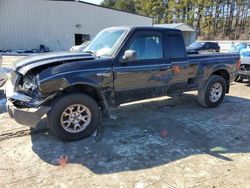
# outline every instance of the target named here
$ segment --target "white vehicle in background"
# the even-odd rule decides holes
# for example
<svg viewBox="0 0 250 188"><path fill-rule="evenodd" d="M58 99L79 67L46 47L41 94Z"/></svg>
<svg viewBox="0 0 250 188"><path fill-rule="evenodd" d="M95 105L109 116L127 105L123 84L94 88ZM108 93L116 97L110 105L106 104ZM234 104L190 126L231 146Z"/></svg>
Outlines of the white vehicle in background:
<svg viewBox="0 0 250 188"><path fill-rule="evenodd" d="M0 53L0 87L2 87L5 83L7 80L7 75L5 71L3 70L2 65L2 57Z"/></svg>
<svg viewBox="0 0 250 188"><path fill-rule="evenodd" d="M91 41L87 41L81 44L82 45L77 45L70 48L70 52L81 52L87 47L90 42Z"/></svg>
<svg viewBox="0 0 250 188"><path fill-rule="evenodd" d="M250 44L248 43L244 43L247 45L239 51L239 53L241 57L241 61L240 70L239 69L238 74L235 80L237 82L241 82L245 79L248 79L246 80L250 81Z"/></svg>

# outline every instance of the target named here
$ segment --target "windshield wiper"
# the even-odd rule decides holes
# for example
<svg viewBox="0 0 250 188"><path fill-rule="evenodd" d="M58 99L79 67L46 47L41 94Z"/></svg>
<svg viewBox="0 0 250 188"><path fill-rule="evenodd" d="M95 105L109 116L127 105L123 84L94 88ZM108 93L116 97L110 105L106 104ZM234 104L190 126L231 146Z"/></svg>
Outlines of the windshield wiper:
<svg viewBox="0 0 250 188"><path fill-rule="evenodd" d="M95 51L87 50L88 51L83 51L84 53L88 53L92 54L97 57L97 55Z"/></svg>

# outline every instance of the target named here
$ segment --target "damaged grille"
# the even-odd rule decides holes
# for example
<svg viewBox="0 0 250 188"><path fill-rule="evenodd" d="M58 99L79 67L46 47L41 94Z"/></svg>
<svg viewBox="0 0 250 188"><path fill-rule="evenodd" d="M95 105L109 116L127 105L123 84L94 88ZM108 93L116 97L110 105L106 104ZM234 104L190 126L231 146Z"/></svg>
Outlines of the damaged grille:
<svg viewBox="0 0 250 188"><path fill-rule="evenodd" d="M246 64L242 64L244 65L241 65L241 70L246 71L250 71L250 65Z"/></svg>
<svg viewBox="0 0 250 188"><path fill-rule="evenodd" d="M10 96L9 99L14 105L15 106L19 108L30 108L35 107L42 103L44 100L43 96L42 95L39 91L38 87L37 87L34 74L30 73L24 76L21 75L13 70L10 73L10 82L12 89L15 94L13 92L13 96Z"/></svg>

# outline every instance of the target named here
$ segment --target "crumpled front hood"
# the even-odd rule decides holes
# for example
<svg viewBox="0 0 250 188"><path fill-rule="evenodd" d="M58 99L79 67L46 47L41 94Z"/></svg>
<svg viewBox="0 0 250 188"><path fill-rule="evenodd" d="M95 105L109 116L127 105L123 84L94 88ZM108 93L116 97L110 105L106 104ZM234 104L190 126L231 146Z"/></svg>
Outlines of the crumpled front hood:
<svg viewBox="0 0 250 188"><path fill-rule="evenodd" d="M79 52L81 53L63 52L54 52L52 53L46 53L38 55L34 55L23 58L20 60L14 63L13 68L16 71L24 75L25 74L30 70L32 69L43 65L52 64L59 61L79 60L88 60L95 59L95 56L91 54L87 53Z"/></svg>

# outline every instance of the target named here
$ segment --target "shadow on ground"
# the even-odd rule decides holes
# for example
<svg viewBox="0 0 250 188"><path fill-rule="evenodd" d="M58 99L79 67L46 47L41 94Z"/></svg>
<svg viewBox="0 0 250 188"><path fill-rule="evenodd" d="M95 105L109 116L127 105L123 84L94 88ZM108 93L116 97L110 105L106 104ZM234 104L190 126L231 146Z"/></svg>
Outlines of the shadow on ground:
<svg viewBox="0 0 250 188"><path fill-rule="evenodd" d="M243 153L250 152L250 118L246 111L250 109L250 100L229 96L225 98L224 102L220 107L212 109L206 109L199 106L196 101L196 96L187 94L177 100L169 99L145 103L136 104L120 107L113 112L118 116L117 120L111 120L105 119L96 138L91 137L77 142L67 143L62 142L49 133L45 132L41 134L32 135L32 149L41 159L50 164L57 165L57 159L61 156L69 156L69 163L81 164L97 174L107 174L125 171L146 169L169 163L190 156L200 154L208 154L223 160L231 161L232 159L224 155L226 153Z"/></svg>

